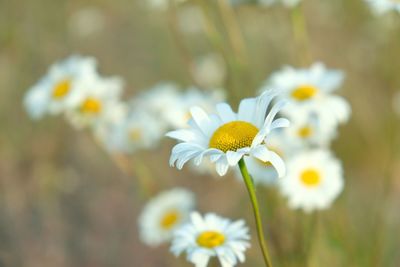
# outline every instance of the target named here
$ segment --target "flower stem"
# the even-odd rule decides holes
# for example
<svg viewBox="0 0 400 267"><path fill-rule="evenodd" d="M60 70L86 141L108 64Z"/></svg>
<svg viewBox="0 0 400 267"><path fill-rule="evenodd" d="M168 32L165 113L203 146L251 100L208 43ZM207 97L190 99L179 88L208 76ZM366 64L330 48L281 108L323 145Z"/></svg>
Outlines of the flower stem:
<svg viewBox="0 0 400 267"><path fill-rule="evenodd" d="M254 185L251 177L249 173L248 172L246 165L243 158L239 161L239 167L244 180L245 184L247 188L252 205L255 218L258 237L259 242L260 246L263 256L265 264L268 267L272 267L272 265L269 254L268 249L266 242L264 238L264 234L263 230L261 217L260 215L259 206L256 194Z"/></svg>

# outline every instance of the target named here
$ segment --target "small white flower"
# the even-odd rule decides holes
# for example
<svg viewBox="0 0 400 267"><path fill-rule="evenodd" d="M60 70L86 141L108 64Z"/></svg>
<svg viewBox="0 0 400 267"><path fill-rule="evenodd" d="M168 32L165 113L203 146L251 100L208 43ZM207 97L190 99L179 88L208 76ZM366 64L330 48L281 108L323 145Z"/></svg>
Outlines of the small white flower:
<svg viewBox="0 0 400 267"><path fill-rule="evenodd" d="M232 222L228 219L223 218L211 213L207 214L203 217L197 212L191 213L191 221L178 229L174 234L171 250L178 257L181 253L186 252L188 261L192 263L197 267L206 267L211 257L217 257L222 267L233 267L239 262L245 262L245 257L244 253L246 249L250 247L248 240L250 240L249 231L243 220Z"/></svg>
<svg viewBox="0 0 400 267"><path fill-rule="evenodd" d="M156 117L151 114L139 109L132 110L118 122L111 125L108 130L110 132L103 138L107 148L111 151L116 152L132 153L139 149L147 149L156 147L160 142L166 131L166 130Z"/></svg>
<svg viewBox="0 0 400 267"><path fill-rule="evenodd" d="M397 0L365 0L370 6L373 11L374 12L378 15L381 15L390 11L395 11L400 12L400 2Z"/></svg>
<svg viewBox="0 0 400 267"><path fill-rule="evenodd" d="M195 71L194 73L197 83L204 87L208 88L217 87L221 86L224 82L226 77L226 67L223 59L219 55L215 54L208 54L201 57L196 60L195 65Z"/></svg>
<svg viewBox="0 0 400 267"><path fill-rule="evenodd" d="M163 83L156 86L150 90L143 93L133 100L133 105L137 106L145 110L154 114L160 119L160 123L165 123L168 128L181 128L186 126L191 117L190 112L190 106L197 105L207 111L214 111L215 104L225 99L225 95L222 90L217 90L204 92L192 87L183 92L180 91L176 85L169 83Z"/></svg>
<svg viewBox="0 0 400 267"><path fill-rule="evenodd" d="M296 69L291 67L287 67L276 73L274 73L261 90L262 91L272 88L282 92L281 97L289 100L289 103L282 112L291 119L299 112L303 112L316 115L320 120L334 128L336 128L338 124L346 122L349 118L351 110L349 105L345 99L332 93L342 84L344 76L341 71L326 69L322 63L316 63L307 69Z"/></svg>
<svg viewBox="0 0 400 267"><path fill-rule="evenodd" d="M171 240L172 234L179 226L188 221L190 213L193 211L195 204L195 198L192 192L181 188L174 188L174 189L161 193L146 204L139 218L139 228L141 240L146 244L150 246L156 246Z"/></svg>
<svg viewBox="0 0 400 267"><path fill-rule="evenodd" d="M222 176L227 173L229 166L236 166L240 160L245 156L251 156L265 162L271 162L278 172L279 176L283 176L285 172L285 166L283 161L278 154L270 150L264 145L271 131L278 128L287 127L290 122L286 119L282 118L273 120L285 103L281 101L272 107L271 111L267 115L267 110L275 94L271 92L267 92L259 97L245 99L241 101L238 113L233 112L229 105L225 103L221 103L216 106L217 114L208 115L203 109L196 107L191 108L191 112L192 118L189 123L190 128L169 132L166 136L182 141L172 149L170 160L171 166L175 166L179 169L182 169L185 163L192 159L196 165L200 165L204 157L209 157L212 162L216 164L217 173Z"/></svg>
<svg viewBox="0 0 400 267"><path fill-rule="evenodd" d="M80 128L88 126L97 126L98 123L111 123L120 120L126 111L126 107L120 100L121 92L122 94L123 84L122 80L116 77L108 78L104 78L97 75L92 75L80 80L80 90L75 92L74 98L75 105L67 110L67 117L74 127Z"/></svg>
<svg viewBox="0 0 400 267"><path fill-rule="evenodd" d="M284 196L288 197L290 207L296 209L300 208L307 212L315 210L327 209L342 191L344 184L342 169L341 164L337 159L332 156L328 150L313 150L301 153L291 158L287 165L287 176L279 180L281 192Z"/></svg>
<svg viewBox="0 0 400 267"><path fill-rule="evenodd" d="M90 57L72 56L51 66L47 74L36 84L31 88L29 90L24 99L24 104L28 112L31 117L37 119L42 117L46 114L59 114L72 107L76 104L76 92L81 90L80 84L81 80L91 76L96 75L96 60Z"/></svg>
<svg viewBox="0 0 400 267"><path fill-rule="evenodd" d="M265 186L276 185L278 181L278 174L276 170L270 162L264 162L258 159L251 157L245 157L244 159L249 172L255 184L260 184ZM290 143L283 131L275 131L270 134L265 142L268 149L275 152L285 161L290 157L292 150ZM239 168L237 168L235 173L237 178L242 181L243 179ZM284 129L286 130L292 127L292 125Z"/></svg>

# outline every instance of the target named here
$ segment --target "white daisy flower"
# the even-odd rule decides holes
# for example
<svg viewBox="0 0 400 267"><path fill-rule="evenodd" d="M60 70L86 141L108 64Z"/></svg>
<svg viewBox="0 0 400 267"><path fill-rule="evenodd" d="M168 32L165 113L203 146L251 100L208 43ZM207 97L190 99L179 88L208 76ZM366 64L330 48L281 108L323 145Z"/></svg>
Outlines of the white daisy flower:
<svg viewBox="0 0 400 267"><path fill-rule="evenodd" d="M82 79L88 76L92 76L96 74L96 60L90 57L72 56L51 66L47 74L27 92L24 100L24 104L28 112L31 117L37 119L42 117L46 114L59 114L75 105L76 103L75 93L80 90L80 83Z"/></svg>
<svg viewBox="0 0 400 267"><path fill-rule="evenodd" d="M147 149L156 147L160 142L166 131L165 127L159 123L159 119L154 116L150 113L135 109L136 110L131 111L121 120L113 125L108 129L109 133L105 138L106 147L111 151L116 152L132 153L139 149Z"/></svg>
<svg viewBox="0 0 400 267"><path fill-rule="evenodd" d="M97 75L92 75L80 80L80 90L75 93L75 106L67 110L67 117L72 124L73 125L78 128L89 126L95 126L99 123L104 123L102 122L111 123L120 120L125 115L126 107L120 100L121 92L122 94L123 84L122 80L116 77L110 78L104 78Z"/></svg>
<svg viewBox="0 0 400 267"><path fill-rule="evenodd" d="M193 210L195 205L195 197L193 193L185 189L179 188L174 188L174 189L161 193L146 204L139 218L139 228L141 241L150 246L156 246L171 240L173 231L183 224L187 222L190 214Z"/></svg>
<svg viewBox="0 0 400 267"><path fill-rule="evenodd" d="M291 126L284 130L286 136L286 140L290 143L292 148L297 150L308 147L328 147L337 134L336 127L332 127L332 125L314 115L307 112L302 112L300 111L296 113L293 112L290 118L291 122Z"/></svg>
<svg viewBox="0 0 400 267"><path fill-rule="evenodd" d="M270 162L264 162L256 158L252 157L245 157L244 159L248 170L255 184L259 184L265 186L276 185L278 181L278 174L276 170ZM289 141L283 131L275 131L268 137L265 143L268 149L275 152L285 161L288 159L291 154L292 150ZM243 178L239 168L236 168L236 177L241 181L243 181ZM293 127L291 126L285 129L285 130Z"/></svg>
<svg viewBox="0 0 400 267"><path fill-rule="evenodd" d="M232 222L228 219L223 218L211 213L207 214L203 217L197 212L191 213L191 221L178 229L174 234L171 250L178 257L181 253L186 252L188 261L192 263L197 267L206 267L211 257L217 257L222 267L233 267L239 262L245 262L245 257L244 253L246 249L250 247L248 240L250 240L249 231L243 220Z"/></svg>
<svg viewBox="0 0 400 267"><path fill-rule="evenodd" d="M383 14L391 11L395 11L400 12L400 2L397 0L365 0L370 6L373 11L374 12L378 15L382 15Z"/></svg>
<svg viewBox="0 0 400 267"><path fill-rule="evenodd" d="M321 63L315 63L308 69L296 69L291 67L287 67L280 71L272 75L270 79L266 82L261 91L268 90L272 88L282 92L281 97L289 100L289 105L281 112L290 118L300 112L307 112L311 114L315 114L324 122L332 127L336 127L340 123L348 122L351 110L349 105L345 99L339 96L331 94L343 83L344 74L340 71L336 70L329 70Z"/></svg>
<svg viewBox="0 0 400 267"><path fill-rule="evenodd" d="M241 159L245 156L251 156L265 162L271 162L278 172L279 176L283 176L285 172L285 166L283 161L278 154L270 150L264 145L271 131L278 128L287 127L289 123L288 119L281 118L274 121L274 118L283 106L284 102L280 101L272 107L271 111L267 114L267 110L275 94L271 92L267 92L259 97L245 99L241 101L238 113L233 112L230 106L225 103L221 103L216 106L217 114L208 115L204 110L198 107L191 108L191 112L192 118L189 123L190 128L170 132L166 135L182 142L173 147L170 159L170 165L182 169L185 163L192 159L196 165L200 165L204 157L209 157L212 162L216 164L217 173L222 176L227 173L229 166L236 166Z"/></svg>
<svg viewBox="0 0 400 267"><path fill-rule="evenodd" d="M314 150L301 153L294 157L288 162L287 167L288 171L287 176L279 180L281 192L284 196L288 197L290 207L294 209L302 209L306 212L311 212L315 210L327 209L342 191L344 186L343 173L341 164L337 159L332 156L328 150Z"/></svg>

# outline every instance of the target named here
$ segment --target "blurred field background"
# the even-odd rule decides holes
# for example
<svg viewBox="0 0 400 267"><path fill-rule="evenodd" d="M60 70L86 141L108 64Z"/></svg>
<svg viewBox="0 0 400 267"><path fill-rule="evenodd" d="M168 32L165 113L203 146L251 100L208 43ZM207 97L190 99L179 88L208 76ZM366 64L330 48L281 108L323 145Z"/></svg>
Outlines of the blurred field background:
<svg viewBox="0 0 400 267"><path fill-rule="evenodd" d="M122 266L147 267L190 266L183 258L175 259L165 246L155 249L147 248L138 240L137 217L148 196L138 188L137 176L124 174L105 151L96 145L88 133L75 131L60 117L50 117L38 122L31 121L22 107L23 96L27 89L43 75L50 64L73 53L95 56L99 62L101 74L120 75L127 81L125 99L161 81L174 81L184 86L192 85L188 71L187 62L207 54L220 52L209 40L192 15L182 23L189 27L200 27L200 31L175 34L171 30L174 20L170 13L151 10L144 1L106 0L81 1L47 0L0 1L0 266L59 266L89 267ZM353 111L351 122L341 129L333 148L338 158L343 160L346 182L345 190L330 210L319 213L320 222L304 232L303 227L312 216L289 210L284 199L273 189L259 188L259 194L275 266L306 266L302 259L304 245L312 239L310 267L363 266L400 267L400 139L399 118L394 113L392 100L396 91L400 89L400 16L393 14L375 18L362 0L341 0L329 1L305 0L303 7L309 33L309 46L313 60L321 60L329 66L346 72L345 86L340 93L350 101ZM294 43L289 10L279 6L268 8L246 5L236 9L239 24L244 36L248 64L240 69L242 76L228 77L226 85L240 97L253 96L263 80L286 64L297 66L304 50ZM199 211L213 211L230 218L244 218L253 227L253 220L245 188L232 177L217 180L212 177L196 175L187 168L181 172L167 166L172 141L166 140L159 150L137 153L131 163L134 169L137 159L146 163L155 185L154 192L180 185L194 191L197 195ZM262 266L260 252L256 242L256 232L252 230L252 249L248 251L245 266ZM212 17L227 44L228 40L216 3L204 1L210 7ZM190 1L176 9L178 14L197 5L196 1Z"/></svg>

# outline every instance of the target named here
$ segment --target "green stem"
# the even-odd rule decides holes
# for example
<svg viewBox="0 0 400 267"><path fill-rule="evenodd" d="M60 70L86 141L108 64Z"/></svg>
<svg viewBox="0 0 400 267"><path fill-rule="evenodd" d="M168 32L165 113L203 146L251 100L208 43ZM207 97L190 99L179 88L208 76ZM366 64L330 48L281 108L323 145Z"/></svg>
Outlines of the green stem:
<svg viewBox="0 0 400 267"><path fill-rule="evenodd" d="M257 232L259 243L263 256L265 264L268 267L272 267L272 265L269 254L268 249L266 242L264 238L264 234L263 230L261 217L260 215L259 206L256 194L254 185L251 177L249 173L248 172L246 165L243 158L239 161L239 167L244 180L245 184L247 188L252 205L256 223Z"/></svg>

